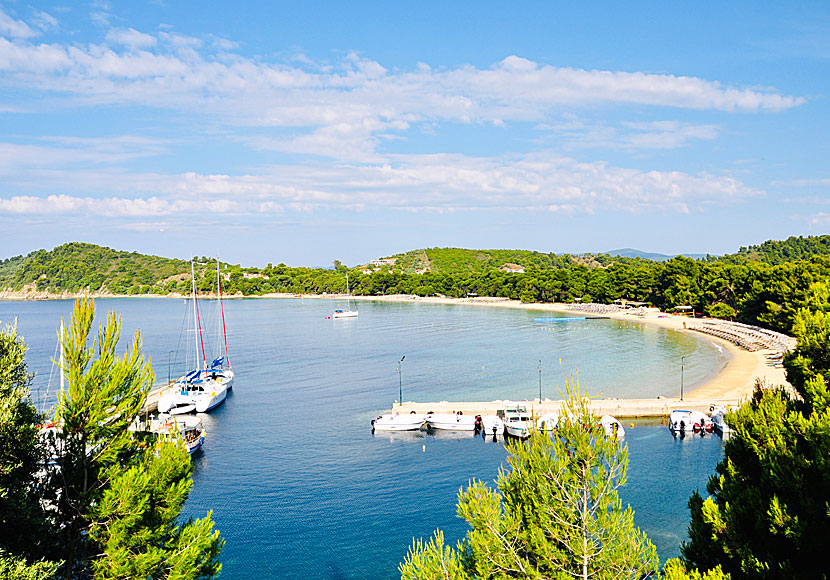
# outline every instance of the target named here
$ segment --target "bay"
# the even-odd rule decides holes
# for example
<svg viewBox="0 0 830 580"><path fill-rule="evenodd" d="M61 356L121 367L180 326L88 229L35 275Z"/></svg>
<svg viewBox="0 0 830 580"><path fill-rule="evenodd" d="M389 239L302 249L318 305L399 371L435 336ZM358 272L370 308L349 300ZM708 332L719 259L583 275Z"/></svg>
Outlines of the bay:
<svg viewBox="0 0 830 580"><path fill-rule="evenodd" d="M243 299L225 301L230 358L238 378L225 404L203 419L209 434L203 451L194 457L194 488L186 507L187 516L200 517L210 509L227 544L222 556L224 578L393 578L414 537L427 537L440 527L451 543L465 535L466 523L454 516L457 493L472 477L492 483L507 454L502 443L478 437L422 434L372 434L369 421L396 400L401 387L405 401L531 399L539 396L539 364L541 360L543 398L558 399L566 378L578 376L583 393L605 397L676 396L680 390L680 357L685 357L684 381L687 389L710 378L728 361L725 352L704 339L643 324L612 320L582 320L561 324L532 321L551 314L520 310L418 303L360 302L358 319L327 320L336 301ZM723 451L718 437L674 439L664 426L640 423L626 426L630 457L629 481L621 496L636 510L636 522L656 544L662 559L677 555L688 524L687 500L693 489L703 489ZM99 319L109 309L123 315L122 340L140 328L144 347L160 380L183 372L196 334L185 322L189 305L180 299L98 299ZM58 382L51 370L60 318L71 313L72 301L0 302L0 322L18 321L18 327L30 348L26 361L36 376L32 397L44 408L52 406ZM200 301L207 344L215 349L218 320L213 301Z"/></svg>

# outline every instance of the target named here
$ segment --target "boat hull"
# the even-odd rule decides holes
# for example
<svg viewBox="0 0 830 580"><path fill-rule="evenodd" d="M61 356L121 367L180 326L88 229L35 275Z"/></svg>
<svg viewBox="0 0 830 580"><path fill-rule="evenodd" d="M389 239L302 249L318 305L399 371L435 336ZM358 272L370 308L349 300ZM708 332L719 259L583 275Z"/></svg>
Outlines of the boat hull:
<svg viewBox="0 0 830 580"><path fill-rule="evenodd" d="M426 419L423 415L412 414L408 415L382 415L371 421L371 424L374 431L412 431L419 430L424 424Z"/></svg>
<svg viewBox="0 0 830 580"><path fill-rule="evenodd" d="M466 431L474 431L476 426L476 417L469 415L469 416L454 414L432 414L426 416L426 423L429 428L439 430Z"/></svg>

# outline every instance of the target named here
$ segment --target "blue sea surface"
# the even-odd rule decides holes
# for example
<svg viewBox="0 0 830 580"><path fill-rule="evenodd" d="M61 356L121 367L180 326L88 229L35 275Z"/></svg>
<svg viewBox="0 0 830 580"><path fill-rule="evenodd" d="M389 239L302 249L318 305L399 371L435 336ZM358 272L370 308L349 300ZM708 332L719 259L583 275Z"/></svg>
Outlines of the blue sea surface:
<svg viewBox="0 0 830 580"><path fill-rule="evenodd" d="M252 579L395 578L414 536L427 538L440 527L451 544L465 535L466 523L455 515L457 493L473 478L493 483L507 455L502 443L467 434L371 433L370 420L397 400L400 387L405 401L528 399L539 397L539 364L541 360L543 398L559 399L567 377L578 376L583 393L605 397L675 396L680 392L680 358L687 360L683 378L687 389L706 381L728 361L726 353L702 337L632 322L587 319L561 324L532 321L550 313L469 306L414 303L360 302L358 319L327 319L337 301L245 299L225 301L230 357L237 378L225 404L203 418L208 434L204 449L194 457L194 487L186 506L186 516L201 517L210 510L227 544L222 554L223 578ZM677 555L689 521L686 503L692 491L704 488L723 452L721 440L715 436L674 439L663 426L625 423L630 462L622 499L636 510L635 521L657 546L662 560ZM194 357L196 331L186 321L191 306L178 299L98 299L96 303L100 319L108 309L122 314L122 340L141 328L144 350L151 358L159 381L182 374ZM0 302L0 323L16 321L30 349L26 357L31 371L37 371L32 396L43 409L52 406L58 382L52 370L61 315L70 317L72 301ZM219 320L214 301L200 301L207 358L217 352Z"/></svg>

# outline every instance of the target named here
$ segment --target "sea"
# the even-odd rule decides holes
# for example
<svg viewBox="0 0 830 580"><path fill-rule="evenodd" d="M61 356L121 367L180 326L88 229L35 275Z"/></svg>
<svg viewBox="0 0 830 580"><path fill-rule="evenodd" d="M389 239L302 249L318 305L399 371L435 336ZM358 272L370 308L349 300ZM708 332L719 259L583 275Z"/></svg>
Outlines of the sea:
<svg viewBox="0 0 830 580"><path fill-rule="evenodd" d="M359 302L359 318L329 319L332 310L346 304L327 299L234 299L223 302L229 358L237 377L225 403L202 418L208 434L203 449L193 456L194 484L183 517L199 518L210 512L226 543L221 555L223 579L389 579L399 577L398 568L416 537L427 539L440 528L451 545L464 537L468 527L456 514L457 493L475 479L492 486L508 455L503 441L466 433L373 433L370 422L402 395L404 401L532 400L539 397L560 399L569 380L588 396L634 398L679 395L710 379L726 364L729 355L705 338L633 322L604 319L533 321L553 317L549 312L415 302ZM724 451L718 435L674 437L660 421L624 422L630 464L620 499L635 510L635 522L657 547L661 560L679 555L689 524L688 498L695 489L703 493ZM192 304L179 298L96 299L99 322L111 310L121 317L123 346L140 328L143 352L150 358L159 382L180 375L192 365L204 342L208 360L224 347L217 301L199 300L201 325L193 325ZM16 323L29 348L26 359L34 378L31 397L42 410L51 410L60 384L54 363L61 317L70 319L72 300L35 302L0 301L0 324Z"/></svg>

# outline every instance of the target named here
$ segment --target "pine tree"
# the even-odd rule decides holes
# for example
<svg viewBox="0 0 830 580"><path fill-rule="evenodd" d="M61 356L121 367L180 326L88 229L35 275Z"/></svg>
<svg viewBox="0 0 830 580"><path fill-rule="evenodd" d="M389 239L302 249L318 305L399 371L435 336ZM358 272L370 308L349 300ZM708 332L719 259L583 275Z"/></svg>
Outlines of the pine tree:
<svg viewBox="0 0 830 580"><path fill-rule="evenodd" d="M710 496L704 500L697 492L689 501L691 511L690 540L682 549L688 563L707 570L719 564L735 578L830 578L830 563L825 556L830 523L830 394L827 381L830 376L830 321L827 286L820 284L813 287L814 309L801 309L796 316L794 333L798 339L798 349L785 357L787 376L796 393L780 388L763 389L758 385L752 399L727 418L733 432L725 447L725 456L707 486Z"/></svg>
<svg viewBox="0 0 830 580"><path fill-rule="evenodd" d="M150 365L141 352L140 333L136 333L122 358L116 355L120 331L120 319L110 312L90 346L89 337L94 317L94 301L77 300L67 336L61 338L68 389L59 396L55 419L61 428L51 447L58 465L53 474L58 496L52 520L60 532L58 543L64 562L62 573L64 578L83 577L132 579L163 578L182 580L211 578L221 569L216 559L223 543L209 518L177 526L176 522L191 485L189 456L174 443L154 445L134 436L127 428L143 407L154 378Z"/></svg>
<svg viewBox="0 0 830 580"><path fill-rule="evenodd" d="M13 325L0 330L0 550L5 550L9 554L30 559L43 557L48 546L47 538L49 528L40 501L37 474L44 462L44 448L38 436L37 426L43 419L29 399L29 386L32 376L28 372L24 359L26 347Z"/></svg>
<svg viewBox="0 0 830 580"><path fill-rule="evenodd" d="M617 490L626 482L627 448L614 438L606 437L597 417L591 413L587 400L579 396L578 385L566 402L559 427L553 437L539 432L532 433L528 442L509 443L509 469L500 471L495 492L477 480L459 494L458 513L472 528L456 550L445 546L440 531L429 543L415 542L400 569L403 579L451 578L455 579L536 578L599 579L638 578L659 568L655 548L635 525L631 508L623 509Z"/></svg>

